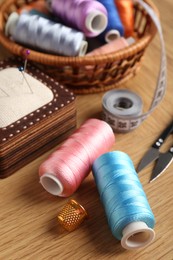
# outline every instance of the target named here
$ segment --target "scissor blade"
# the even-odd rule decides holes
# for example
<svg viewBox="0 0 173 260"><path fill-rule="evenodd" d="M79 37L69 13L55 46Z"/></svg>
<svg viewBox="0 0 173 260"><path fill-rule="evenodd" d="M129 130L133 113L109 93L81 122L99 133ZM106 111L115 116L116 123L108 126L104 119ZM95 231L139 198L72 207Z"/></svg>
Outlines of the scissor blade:
<svg viewBox="0 0 173 260"><path fill-rule="evenodd" d="M150 182L154 180L158 177L168 168L171 163L173 159L173 155L169 152L164 153L160 154L159 158L153 171L150 179Z"/></svg>
<svg viewBox="0 0 173 260"><path fill-rule="evenodd" d="M159 150L155 148L151 147L150 149L144 156L140 162L137 168L137 172L141 171L141 170L147 166L152 162L158 158L159 156Z"/></svg>

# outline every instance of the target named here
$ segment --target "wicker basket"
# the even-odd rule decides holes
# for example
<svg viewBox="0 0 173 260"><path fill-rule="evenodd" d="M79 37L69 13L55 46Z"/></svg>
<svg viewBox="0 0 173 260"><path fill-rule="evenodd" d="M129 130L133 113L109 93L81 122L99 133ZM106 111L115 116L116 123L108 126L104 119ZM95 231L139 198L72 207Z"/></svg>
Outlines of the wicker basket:
<svg viewBox="0 0 173 260"><path fill-rule="evenodd" d="M73 90L76 94L95 93L108 90L116 87L123 83L136 74L141 64L141 59L143 56L146 48L153 38L156 32L155 26L146 11L139 5L135 3L134 9L135 25L134 32L136 40L134 44L119 51L110 54L98 56L70 57L66 57L48 54L39 51L31 50L30 54L28 58L43 69L47 71L48 74ZM32 2L32 0L4 0L0 7L0 43L8 50L15 55L21 56L26 47L20 45L15 43L5 36L4 31L5 24L11 12L15 11L23 5ZM154 10L158 16L158 10L150 0L145 0Z"/></svg>

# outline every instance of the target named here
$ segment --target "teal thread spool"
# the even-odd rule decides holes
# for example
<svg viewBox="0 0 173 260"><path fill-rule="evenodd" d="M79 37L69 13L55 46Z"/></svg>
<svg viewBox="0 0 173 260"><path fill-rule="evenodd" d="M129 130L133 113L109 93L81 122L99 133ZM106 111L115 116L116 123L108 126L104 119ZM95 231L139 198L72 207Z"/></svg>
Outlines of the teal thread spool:
<svg viewBox="0 0 173 260"><path fill-rule="evenodd" d="M128 155L119 151L115 151L104 154L95 160L92 169L95 180L100 196L100 198L104 206L109 225L113 235L119 240L121 240L121 245L126 249L135 249L144 247L150 244L154 240L155 234L153 228L155 224L155 220L146 196L132 162Z"/></svg>

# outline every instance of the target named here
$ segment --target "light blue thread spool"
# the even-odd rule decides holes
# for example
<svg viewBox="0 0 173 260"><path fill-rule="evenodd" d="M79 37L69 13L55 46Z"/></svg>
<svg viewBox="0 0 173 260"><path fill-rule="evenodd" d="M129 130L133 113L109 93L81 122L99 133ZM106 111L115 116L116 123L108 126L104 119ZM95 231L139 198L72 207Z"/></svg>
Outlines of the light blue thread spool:
<svg viewBox="0 0 173 260"><path fill-rule="evenodd" d="M155 224L155 220L144 191L134 167L133 163L128 155L119 151L115 151L104 154L95 160L92 169L95 180L100 196L101 201L103 203L109 225L113 235L119 240L121 240L122 247L129 249L134 249L141 248L148 245L154 240L155 234L153 228Z"/></svg>
<svg viewBox="0 0 173 260"><path fill-rule="evenodd" d="M63 25L59 23L56 23L38 15L33 15L25 12L20 15L14 12L9 16L6 26L5 30L7 36L11 36L17 42L33 47L52 53L68 56L83 56L86 52L88 44L85 40L85 37L83 33Z"/></svg>

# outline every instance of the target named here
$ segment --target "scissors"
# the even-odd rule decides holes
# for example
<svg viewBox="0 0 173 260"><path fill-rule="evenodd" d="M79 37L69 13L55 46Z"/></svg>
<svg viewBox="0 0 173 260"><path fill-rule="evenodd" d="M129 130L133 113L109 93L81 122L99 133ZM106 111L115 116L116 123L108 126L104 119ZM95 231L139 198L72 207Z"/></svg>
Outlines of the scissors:
<svg viewBox="0 0 173 260"><path fill-rule="evenodd" d="M138 172L145 168L147 166L152 162L156 160L156 164L151 175L150 182L154 180L162 174L168 167L171 163L173 159L173 147L172 145L168 151L164 153L160 153L159 150L162 145L165 141L169 135L173 133L173 120L171 123L162 133L157 139L151 147L146 153L140 162L138 166L137 171Z"/></svg>

